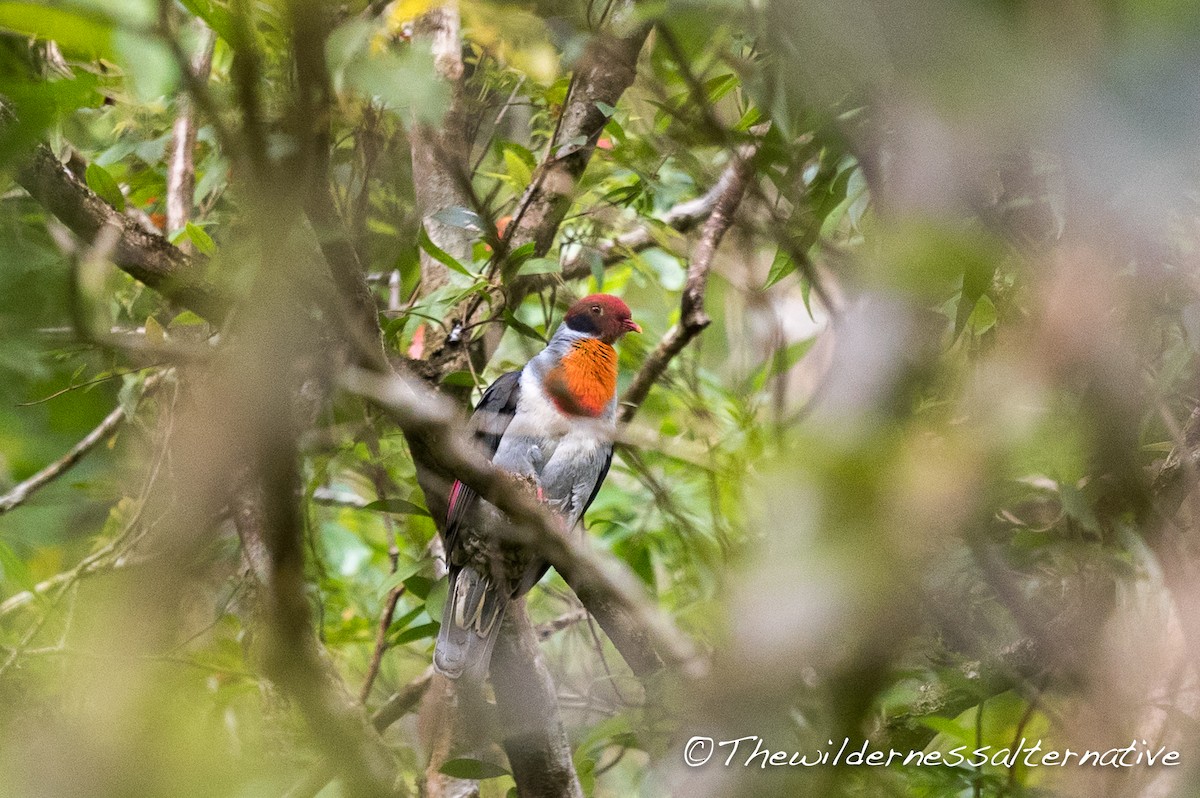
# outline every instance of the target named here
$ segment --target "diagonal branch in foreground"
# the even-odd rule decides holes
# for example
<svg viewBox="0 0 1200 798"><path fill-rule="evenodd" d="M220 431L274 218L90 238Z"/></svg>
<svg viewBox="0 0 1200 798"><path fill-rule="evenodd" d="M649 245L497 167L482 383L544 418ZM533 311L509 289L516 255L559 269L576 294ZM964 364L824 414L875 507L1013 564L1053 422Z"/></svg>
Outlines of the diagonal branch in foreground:
<svg viewBox="0 0 1200 798"><path fill-rule="evenodd" d="M671 360L711 323L704 306L709 274L716 251L732 224L753 173L752 161L758 145L749 145L737 154L722 179L723 189L704 225L693 257L689 266L681 300L680 319L666 334L643 364L622 399L620 422L629 423L654 385L664 374Z"/></svg>
<svg viewBox="0 0 1200 798"><path fill-rule="evenodd" d="M485 500L484 511L494 513L488 525L517 543L528 546L551 563L587 605L587 598L598 599L619 610L628 623L640 632L664 662L697 676L705 668L692 643L665 618L645 592L640 582L622 563L564 535L557 517L525 491L516 478L482 458L463 433L467 426L454 407L414 377L388 376L352 367L343 374L344 387L379 404L407 434L415 458L449 482L457 477Z"/></svg>
<svg viewBox="0 0 1200 798"><path fill-rule="evenodd" d="M576 185L589 162L608 119L602 107L615 105L635 78L638 58L651 28L643 23L623 36L601 35L594 39L580 58L557 129L544 158L513 214L513 219L507 230L504 242L511 251L531 242L538 257L550 250L554 237L569 208Z"/></svg>

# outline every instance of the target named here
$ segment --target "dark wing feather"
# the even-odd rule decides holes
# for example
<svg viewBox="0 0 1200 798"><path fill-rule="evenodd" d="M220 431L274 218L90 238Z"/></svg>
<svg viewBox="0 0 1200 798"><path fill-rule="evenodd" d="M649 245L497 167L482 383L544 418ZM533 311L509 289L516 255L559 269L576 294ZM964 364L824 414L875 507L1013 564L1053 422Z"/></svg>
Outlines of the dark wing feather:
<svg viewBox="0 0 1200 798"><path fill-rule="evenodd" d="M582 519L584 514L593 502L605 480L613 459L613 447L610 446L604 463L599 473L595 484L583 507L580 517Z"/></svg>
<svg viewBox="0 0 1200 798"><path fill-rule="evenodd" d="M471 420L474 435L489 460L494 457L504 433L517 409L521 370L505 373L490 385L477 405ZM448 559L456 549L458 531L462 520L478 495L470 488L456 480L453 484L449 493L445 541Z"/></svg>

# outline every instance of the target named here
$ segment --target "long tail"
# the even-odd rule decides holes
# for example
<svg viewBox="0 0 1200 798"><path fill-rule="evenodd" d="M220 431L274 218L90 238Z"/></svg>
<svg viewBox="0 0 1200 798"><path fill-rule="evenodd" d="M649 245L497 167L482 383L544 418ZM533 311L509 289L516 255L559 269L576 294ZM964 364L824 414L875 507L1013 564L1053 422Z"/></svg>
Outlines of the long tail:
<svg viewBox="0 0 1200 798"><path fill-rule="evenodd" d="M450 575L449 589L434 655L434 664L437 671L453 680L466 674L472 679L481 681L487 674L492 651L507 602L509 597L469 565Z"/></svg>

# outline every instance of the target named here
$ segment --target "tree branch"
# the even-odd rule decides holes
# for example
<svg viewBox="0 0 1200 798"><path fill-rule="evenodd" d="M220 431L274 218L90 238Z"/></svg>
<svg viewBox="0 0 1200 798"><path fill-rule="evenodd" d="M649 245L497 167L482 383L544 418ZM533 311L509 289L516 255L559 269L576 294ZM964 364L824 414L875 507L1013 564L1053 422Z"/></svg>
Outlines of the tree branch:
<svg viewBox="0 0 1200 798"><path fill-rule="evenodd" d="M377 633L372 656L364 682L359 694L359 700L365 703L370 694L371 689L379 673L383 657L388 648L387 633L392 621L398 601L405 591L405 586L401 584L392 588L389 592L377 626Z"/></svg>
<svg viewBox="0 0 1200 798"><path fill-rule="evenodd" d="M544 256L550 249L558 229L569 208L575 187L587 166L609 117L600 107L615 105L635 78L638 57L651 28L643 23L624 36L600 35L591 41L578 63L558 127L544 158L516 209L506 232L504 242L510 251L533 241L535 256Z"/></svg>
<svg viewBox="0 0 1200 798"><path fill-rule="evenodd" d="M167 159L166 230L173 231L182 229L190 222L195 188L194 153L197 135L196 113L193 101L186 95L181 95L178 101L179 109L173 124ZM190 70L197 81L207 80L210 72L217 35L205 26L199 51L190 66ZM180 247L190 252L190 243Z"/></svg>
<svg viewBox="0 0 1200 798"><path fill-rule="evenodd" d="M679 203L667 211L661 221L665 227L677 233L688 233L709 216L736 173L736 164L732 164L722 172L717 182L702 196ZM662 244L662 238L654 225L642 225L612 238L600 240L589 247L599 253L603 266L608 267L621 263L632 255ZM561 272L520 276L513 280L512 290L524 294L533 293L566 281L586 278L592 274L591 266L583 252L562 264Z"/></svg>
<svg viewBox="0 0 1200 798"><path fill-rule="evenodd" d="M432 682L434 671L431 664L422 674L399 690L372 715L371 722L378 731L382 732L417 706Z"/></svg>
<svg viewBox="0 0 1200 798"><path fill-rule="evenodd" d="M133 219L118 212L88 188L58 160L48 146L38 144L29 163L17 172L16 180L36 200L77 236L90 244L105 226L112 226L121 231L111 255L115 264L133 277L171 300L212 320L220 321L228 307L228 297L204 277L205 258L188 255L159 235L149 233Z"/></svg>
<svg viewBox="0 0 1200 798"><path fill-rule="evenodd" d="M695 253L689 266L681 300L680 319L666 334L646 360L622 398L621 423L629 423L655 383L661 378L670 362L686 345L709 325L711 321L704 308L708 278L716 251L732 223L753 172L751 163L755 148L737 155L727 171L728 181L724 181L724 188L704 225Z"/></svg>
<svg viewBox="0 0 1200 798"><path fill-rule="evenodd" d="M471 255L471 236L469 232L434 218L438 213L453 207L472 207L464 187L468 172L468 148L464 130L468 123L464 109L462 48L459 11L456 2L447 2L431 9L416 21L415 34L422 40L429 40L438 77L452 85L452 101L439 128L423 123L415 124L409 133L415 201L426 231L435 245L461 262L469 262ZM420 292L427 294L446 284L449 279L448 269L422 249L419 254L421 279Z"/></svg>
<svg viewBox="0 0 1200 798"><path fill-rule="evenodd" d="M32 494L59 477L80 461L83 457L100 443L114 434L125 418L124 410L119 407L109 413L102 422L60 458L12 488L9 492L0 497L0 514L10 511L28 499Z"/></svg>
<svg viewBox="0 0 1200 798"><path fill-rule="evenodd" d="M573 764L572 752L560 717L554 683L541 656L538 639L531 624L522 598L510 603L492 656L491 679L496 694L500 725L505 735L504 744L519 796L523 798L583 798L583 792Z"/></svg>
<svg viewBox="0 0 1200 798"><path fill-rule="evenodd" d="M99 425L86 435L63 456L12 488L9 492L0 497L0 514L10 511L28 499L31 495L62 475L70 469L100 443L114 434L126 417L124 409L118 406L104 418ZM161 377L153 373L146 380L143 386L143 396L148 395L157 385Z"/></svg>

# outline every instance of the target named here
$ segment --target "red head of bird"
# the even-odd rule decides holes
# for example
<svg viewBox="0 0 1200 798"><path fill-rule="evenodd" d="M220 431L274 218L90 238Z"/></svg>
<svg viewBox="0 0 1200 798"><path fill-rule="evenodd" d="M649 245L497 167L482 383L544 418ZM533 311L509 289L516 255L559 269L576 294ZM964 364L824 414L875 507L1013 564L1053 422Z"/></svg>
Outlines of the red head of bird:
<svg viewBox="0 0 1200 798"><path fill-rule="evenodd" d="M626 303L619 298L608 294L594 294L582 298L573 304L566 314L564 321L567 326L574 331L593 335L610 345L627 332L642 332L640 326L632 320L632 314Z"/></svg>

